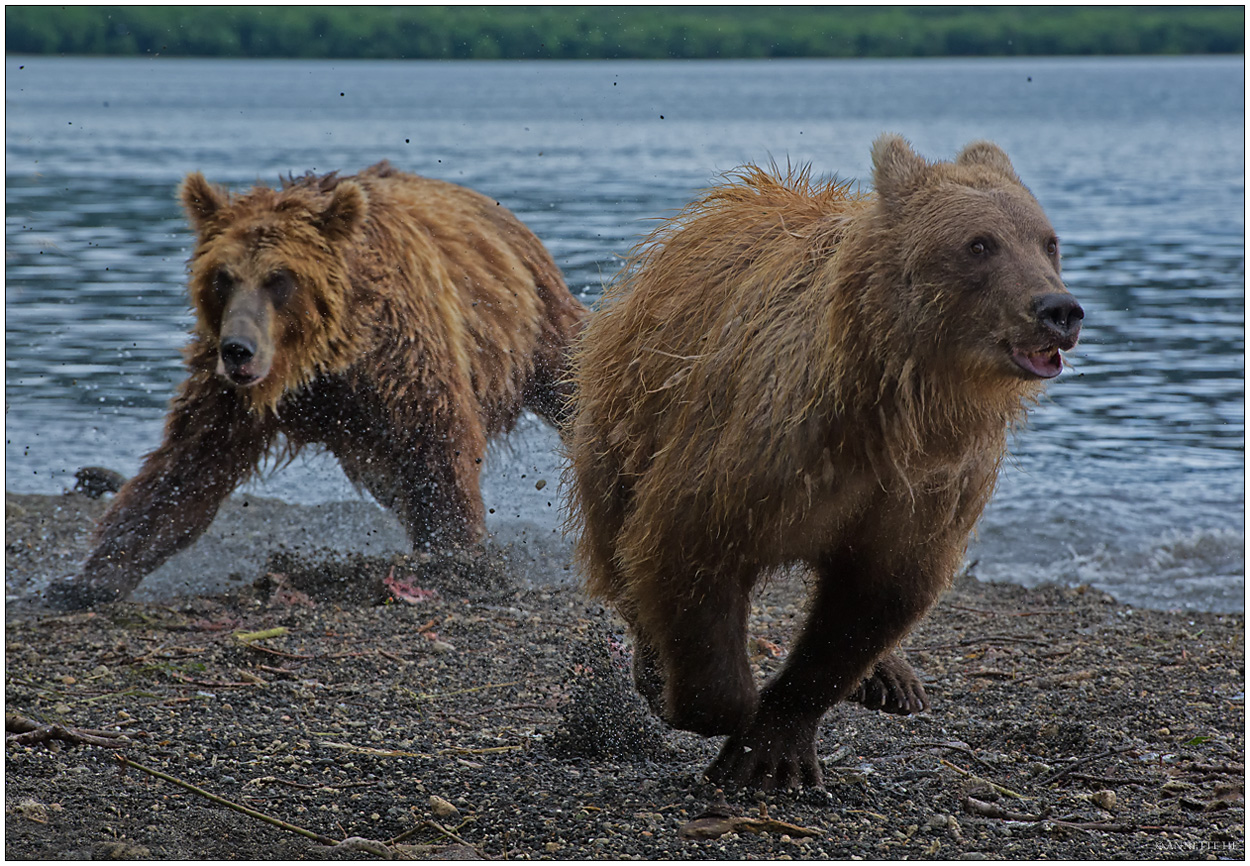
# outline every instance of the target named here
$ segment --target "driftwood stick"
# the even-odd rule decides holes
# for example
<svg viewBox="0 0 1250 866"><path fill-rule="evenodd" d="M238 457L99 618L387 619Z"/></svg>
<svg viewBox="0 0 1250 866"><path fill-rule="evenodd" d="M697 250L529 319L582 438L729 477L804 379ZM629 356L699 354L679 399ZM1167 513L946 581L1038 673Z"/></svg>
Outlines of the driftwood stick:
<svg viewBox="0 0 1250 866"><path fill-rule="evenodd" d="M394 845L409 838L426 829L432 829L460 844L472 849L472 845L459 836L453 831L446 828L434 820L425 820L388 840L385 844ZM467 818L454 829L458 830L470 822L472 818Z"/></svg>
<svg viewBox="0 0 1250 866"><path fill-rule="evenodd" d="M1175 832L1184 831L1183 827L1172 825L1140 825L1115 822L1092 822L1072 821L1047 817L1044 811L1041 815L1030 815L1008 811L996 804L983 801L967 795L964 800L964 807L966 812L980 817L1005 820L1036 825L1060 827L1079 830L1123 833L1146 832Z"/></svg>
<svg viewBox="0 0 1250 866"><path fill-rule="evenodd" d="M124 766L129 767L168 782L205 798L213 802L285 830L296 833L324 845L333 846L338 845L340 841L297 826L257 811L221 797L175 777L137 763L118 753L114 757Z"/></svg>
<svg viewBox="0 0 1250 866"><path fill-rule="evenodd" d="M100 746L114 748L127 746L132 741L122 733L64 726L59 724L42 724L18 714L6 713L6 740L25 745L50 742L54 740L59 740L75 744Z"/></svg>
<svg viewBox="0 0 1250 866"><path fill-rule="evenodd" d="M947 644L920 646L905 646L906 651L922 651L926 652L940 650L953 649L984 644L1005 643L1011 643L1041 646L1047 646L1046 642L1038 639L1005 635L990 635L982 637L969 639Z"/></svg>
<svg viewBox="0 0 1250 866"><path fill-rule="evenodd" d="M1030 815L1008 811L994 803L986 802L970 796L966 796L964 802L965 812L983 817L1030 823L1036 823L1045 819L1045 815Z"/></svg>
<svg viewBox="0 0 1250 866"><path fill-rule="evenodd" d="M962 743L947 741L920 741L911 745L920 748L941 748L956 751L966 755L969 759L974 761L985 769L990 770L994 769L988 763L976 755L971 747Z"/></svg>
<svg viewBox="0 0 1250 866"><path fill-rule="evenodd" d="M1123 746L1100 753L1073 760L1067 766L1051 772L1037 780L1040 784L1046 784L1059 780L1079 768L1087 765L1122 753L1131 750L1134 746Z"/></svg>
<svg viewBox="0 0 1250 866"><path fill-rule="evenodd" d="M983 783L1002 795L1021 800L1028 799L1024 795L979 776L945 759L939 759L941 764L963 775L976 782Z"/></svg>

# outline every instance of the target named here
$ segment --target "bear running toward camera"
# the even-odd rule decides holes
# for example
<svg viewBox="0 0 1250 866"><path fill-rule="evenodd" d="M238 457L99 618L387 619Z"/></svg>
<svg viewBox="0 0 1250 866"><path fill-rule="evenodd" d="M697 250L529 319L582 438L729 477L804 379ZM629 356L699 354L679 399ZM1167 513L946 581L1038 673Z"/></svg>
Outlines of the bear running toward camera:
<svg viewBox="0 0 1250 866"><path fill-rule="evenodd" d="M565 421L568 398L567 349L586 315L540 241L499 202L453 184L402 173L383 162L351 177L309 175L234 197L193 172L183 183L179 195L198 237L189 265L189 290L197 321L185 361L190 373L169 409L163 441L123 489L98 524L95 545L80 574L51 587L50 601L60 607L81 607L126 596L143 577L197 538L212 521L221 502L279 446L288 457L307 444L321 443L338 458L346 475L399 517L414 547L470 545L481 539L484 519L478 475L489 437L509 431L525 406L558 427Z"/></svg>
<svg viewBox="0 0 1250 866"><path fill-rule="evenodd" d="M782 178L750 165L658 228L638 249L576 345L570 523L581 530L577 550L592 592L613 602L632 629L636 685L655 711L677 728L728 738L706 775L713 781L767 789L822 784L814 741L821 715L842 699L901 714L928 707L919 678L893 649L936 600L960 564L970 532L992 491L1009 429L1062 367L1061 351L1074 347L1084 312L1062 283L1056 233L1002 151L990 142L970 143L953 162L926 163L900 136L885 135L872 148L875 195L853 193L846 184L812 182L805 170ZM808 618L781 671L757 693L745 652L750 592L762 574L788 563L806 563L816 574Z"/></svg>

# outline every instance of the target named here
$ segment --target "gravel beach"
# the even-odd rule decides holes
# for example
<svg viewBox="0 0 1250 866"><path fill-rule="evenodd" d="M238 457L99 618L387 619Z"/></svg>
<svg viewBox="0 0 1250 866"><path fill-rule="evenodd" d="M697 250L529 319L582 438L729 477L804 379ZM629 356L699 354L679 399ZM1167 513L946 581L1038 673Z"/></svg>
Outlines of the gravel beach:
<svg viewBox="0 0 1250 866"><path fill-rule="evenodd" d="M618 618L582 594L561 558L514 542L472 555L416 559L385 551L348 553L315 544L293 545L205 583L189 572L186 591L61 615L40 606L35 587L74 568L103 503L80 495L6 497L5 840L8 859L1055 859L1244 859L1244 616L1150 611L1124 606L1098 590L981 583L972 564L903 646L924 680L934 707L920 716L895 717L841 704L825 716L818 745L827 776L825 789L773 794L716 790L699 778L720 742L670 730L648 713L629 683L629 645ZM750 625L753 665L766 678L783 660L803 611L804 574L775 576L757 593Z"/></svg>

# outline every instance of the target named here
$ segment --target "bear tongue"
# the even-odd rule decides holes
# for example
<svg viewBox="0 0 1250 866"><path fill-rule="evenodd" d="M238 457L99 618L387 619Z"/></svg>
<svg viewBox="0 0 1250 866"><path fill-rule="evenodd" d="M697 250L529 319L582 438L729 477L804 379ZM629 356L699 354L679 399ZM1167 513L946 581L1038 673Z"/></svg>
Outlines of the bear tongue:
<svg viewBox="0 0 1250 866"><path fill-rule="evenodd" d="M1062 368L1062 359L1058 349L1051 349L1039 352L1027 353L1017 349L1012 351L1012 359L1020 368L1038 377L1048 379L1058 376Z"/></svg>

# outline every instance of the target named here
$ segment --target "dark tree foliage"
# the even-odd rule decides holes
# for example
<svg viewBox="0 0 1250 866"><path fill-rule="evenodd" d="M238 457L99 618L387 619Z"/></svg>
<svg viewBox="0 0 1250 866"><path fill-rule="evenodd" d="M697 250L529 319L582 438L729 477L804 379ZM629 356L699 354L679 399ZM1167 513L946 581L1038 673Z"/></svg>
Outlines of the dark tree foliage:
<svg viewBox="0 0 1250 866"><path fill-rule="evenodd" d="M463 7L161 6L6 6L6 51L23 54L144 55L216 57L486 59L851 57L1178 54L1244 53L1244 7L1024 7Z"/></svg>

